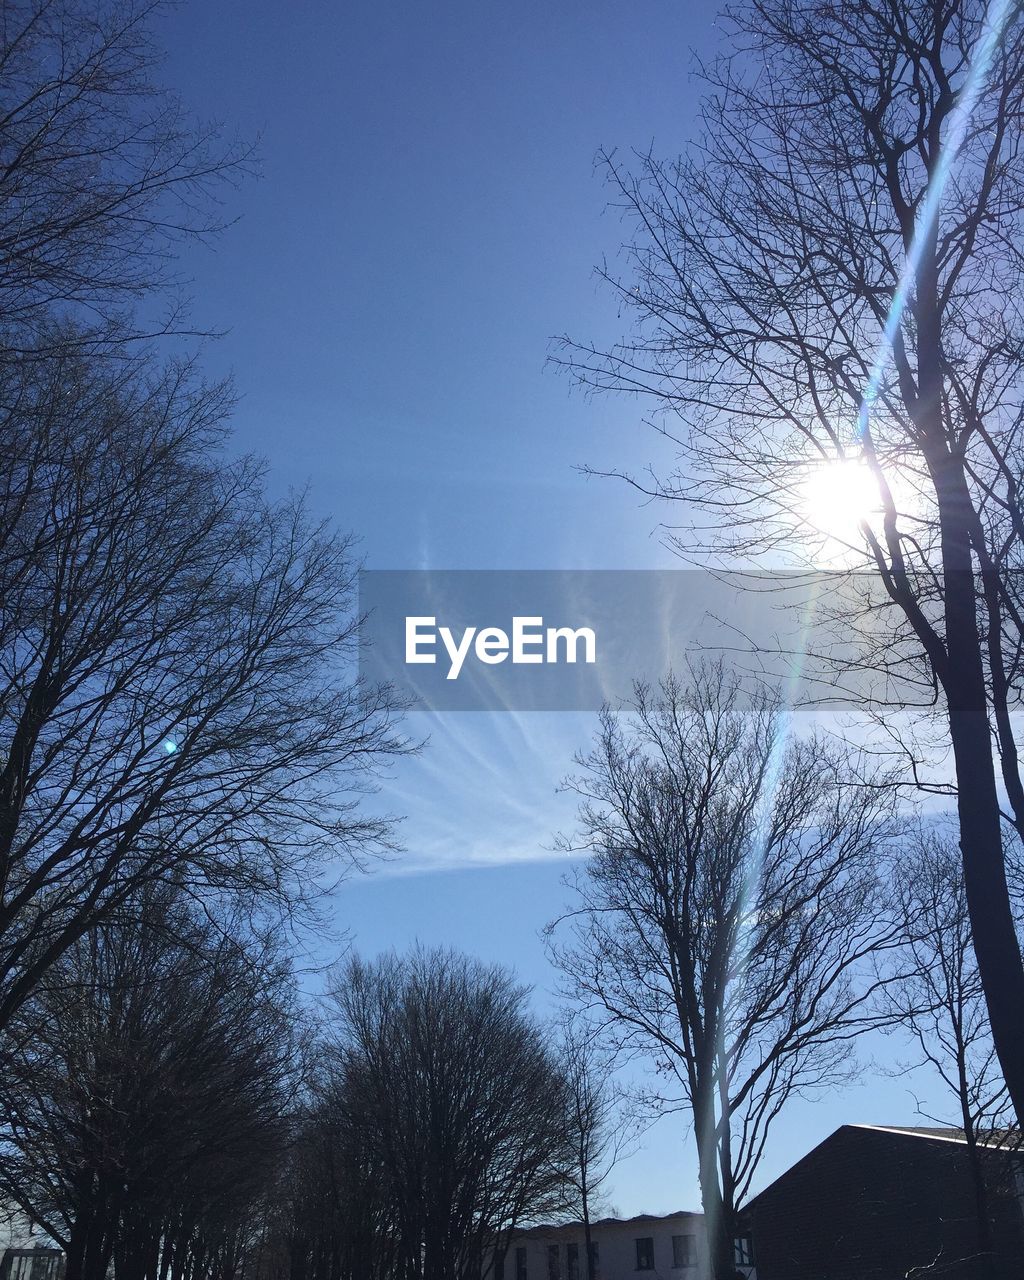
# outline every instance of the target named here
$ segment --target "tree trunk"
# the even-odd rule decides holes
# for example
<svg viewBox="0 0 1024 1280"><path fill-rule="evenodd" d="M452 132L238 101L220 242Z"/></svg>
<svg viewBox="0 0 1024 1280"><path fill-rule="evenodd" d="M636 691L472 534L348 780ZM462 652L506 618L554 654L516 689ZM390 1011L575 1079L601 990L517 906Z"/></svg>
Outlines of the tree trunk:
<svg viewBox="0 0 1024 1280"><path fill-rule="evenodd" d="M979 973L986 998L994 1045L1019 1123L1024 1117L1024 970L1006 882L999 802L980 635L976 611L976 593L968 530L969 493L957 459L946 454L936 477L941 517L945 625L950 674L946 690L948 720L956 770L959 825L966 894Z"/></svg>
<svg viewBox="0 0 1024 1280"><path fill-rule="evenodd" d="M988 691L986 682L970 531L977 526L977 514L954 432L943 421L944 363L938 268L937 231L933 220L919 266L914 307L918 330L918 396L912 412L923 441L925 456L935 490L940 530L944 620L948 671L945 686L949 729L956 771L960 843L973 943L988 1010L994 1045L1019 1124L1024 1118L1024 969L1007 886Z"/></svg>
<svg viewBox="0 0 1024 1280"><path fill-rule="evenodd" d="M695 1096L694 1101L695 1133L698 1150L698 1174L701 1192L712 1280L734 1280L735 1270L733 1259L733 1223L724 1203L719 1179L718 1154L713 1105L709 1101L705 1105Z"/></svg>
<svg viewBox="0 0 1024 1280"><path fill-rule="evenodd" d="M979 1258L979 1276L987 1278L995 1275L995 1258L993 1253L991 1224L989 1214L988 1197L981 1157L976 1138L973 1134L968 1134L968 1146L975 1203L977 1242L977 1247Z"/></svg>
<svg viewBox="0 0 1024 1280"><path fill-rule="evenodd" d="M64 1274L65 1280L83 1280L84 1259L85 1249L88 1233L88 1216L83 1210L79 1210L75 1215L71 1228L66 1255Z"/></svg>

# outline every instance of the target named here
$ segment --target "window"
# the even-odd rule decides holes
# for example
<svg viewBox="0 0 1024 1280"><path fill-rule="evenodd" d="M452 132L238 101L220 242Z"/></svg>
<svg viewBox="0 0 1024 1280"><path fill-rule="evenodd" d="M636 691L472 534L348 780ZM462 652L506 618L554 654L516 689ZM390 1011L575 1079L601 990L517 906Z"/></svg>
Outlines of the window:
<svg viewBox="0 0 1024 1280"><path fill-rule="evenodd" d="M504 1253L496 1253L494 1259L494 1265L493 1270L494 1280L504 1280Z"/></svg>
<svg viewBox="0 0 1024 1280"><path fill-rule="evenodd" d="M749 1233L735 1237L734 1242L734 1263L738 1266L753 1266L753 1250L752 1239Z"/></svg>
<svg viewBox="0 0 1024 1280"><path fill-rule="evenodd" d="M579 1246L575 1243L569 1243L566 1247L566 1260L567 1280L580 1280L579 1255Z"/></svg>
<svg viewBox="0 0 1024 1280"><path fill-rule="evenodd" d="M692 1266L696 1264L695 1247L695 1236L692 1234L672 1235L673 1263L673 1268L680 1268Z"/></svg>
<svg viewBox="0 0 1024 1280"><path fill-rule="evenodd" d="M653 1237L642 1237L635 1240L636 1250L636 1270L654 1270L654 1264Z"/></svg>
<svg viewBox="0 0 1024 1280"><path fill-rule="evenodd" d="M560 1265L559 1248L558 1244L548 1245L547 1254L547 1270L548 1280L560 1280Z"/></svg>
<svg viewBox="0 0 1024 1280"><path fill-rule="evenodd" d="M516 1252L516 1280L527 1280L528 1275L527 1268L527 1252L526 1247L517 1247Z"/></svg>
<svg viewBox="0 0 1024 1280"><path fill-rule="evenodd" d="M600 1275L599 1250L599 1243L595 1241L590 1244L590 1253L591 1271L596 1280Z"/></svg>

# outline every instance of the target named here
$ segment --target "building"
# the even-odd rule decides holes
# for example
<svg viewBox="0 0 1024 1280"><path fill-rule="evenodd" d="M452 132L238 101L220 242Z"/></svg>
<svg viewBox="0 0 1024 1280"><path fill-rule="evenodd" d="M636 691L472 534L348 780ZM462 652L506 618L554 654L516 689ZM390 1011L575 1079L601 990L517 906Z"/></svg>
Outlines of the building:
<svg viewBox="0 0 1024 1280"><path fill-rule="evenodd" d="M684 1211L661 1216L645 1214L625 1219L605 1218L592 1222L591 1231L599 1280L638 1280L644 1274L655 1280L709 1280L710 1274L703 1214ZM580 1222L561 1225L541 1225L518 1233L511 1238L504 1256L491 1259L492 1269L484 1272L495 1280L586 1280L584 1229ZM749 1240L737 1241L737 1262L749 1263ZM752 1269L745 1264L740 1271L751 1276Z"/></svg>
<svg viewBox="0 0 1024 1280"><path fill-rule="evenodd" d="M979 1255L978 1215L972 1166L962 1133L958 1130L843 1125L752 1200L745 1211L757 1263L758 1280L904 1280L908 1277L935 1280L1018 1280L1024 1273L1023 1155L997 1146L986 1148L983 1158L985 1191L991 1224L992 1262L988 1267Z"/></svg>
<svg viewBox="0 0 1024 1280"><path fill-rule="evenodd" d="M10 1203L0 1202L0 1280L60 1280L64 1267L64 1257L53 1241L47 1236L19 1209Z"/></svg>

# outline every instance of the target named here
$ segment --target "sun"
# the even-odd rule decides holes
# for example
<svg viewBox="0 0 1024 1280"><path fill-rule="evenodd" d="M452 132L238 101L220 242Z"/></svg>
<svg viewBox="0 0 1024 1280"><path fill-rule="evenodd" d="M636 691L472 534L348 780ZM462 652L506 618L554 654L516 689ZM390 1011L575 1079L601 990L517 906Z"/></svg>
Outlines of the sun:
<svg viewBox="0 0 1024 1280"><path fill-rule="evenodd" d="M802 488L802 512L808 523L819 533L840 541L857 540L861 525L879 513L880 499L877 481L865 463L854 459L844 459L819 464L805 477Z"/></svg>

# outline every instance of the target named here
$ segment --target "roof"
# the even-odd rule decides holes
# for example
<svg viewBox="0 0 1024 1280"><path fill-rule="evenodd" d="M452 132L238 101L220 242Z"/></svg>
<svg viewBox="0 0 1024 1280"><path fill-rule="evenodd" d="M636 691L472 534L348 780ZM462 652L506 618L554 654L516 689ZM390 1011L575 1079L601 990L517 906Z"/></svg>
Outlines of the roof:
<svg viewBox="0 0 1024 1280"><path fill-rule="evenodd" d="M953 1127L923 1126L893 1126L869 1124L853 1124L845 1127L892 1133L947 1141L966 1142L964 1130Z"/></svg>
<svg viewBox="0 0 1024 1280"><path fill-rule="evenodd" d="M966 1136L963 1129L954 1127L920 1126L890 1126L859 1124L844 1127L870 1130L928 1139L966 1144ZM1019 1130L1009 1129L983 1130L978 1136L979 1145L988 1148L996 1147L1014 1149L1021 1144L1022 1135Z"/></svg>
<svg viewBox="0 0 1024 1280"><path fill-rule="evenodd" d="M844 1132L871 1132L927 1141L953 1144L961 1146L967 1145L964 1130L951 1127L929 1126L889 1126L873 1124L845 1124L835 1130L765 1187L744 1206L744 1212L756 1205L758 1200L783 1181L796 1169ZM992 1130L985 1135L988 1140L981 1140L982 1148L992 1151L1001 1147L1013 1150L1021 1143L1022 1135L1018 1130Z"/></svg>
<svg viewBox="0 0 1024 1280"><path fill-rule="evenodd" d="M680 1218L691 1218L704 1216L700 1211L682 1209L665 1214L642 1213L628 1218L607 1217L591 1220L591 1229L637 1225L647 1225L674 1220ZM512 1233L517 1237L549 1234L556 1231L583 1230L582 1220L570 1220L564 1222L546 1223L518 1230Z"/></svg>

